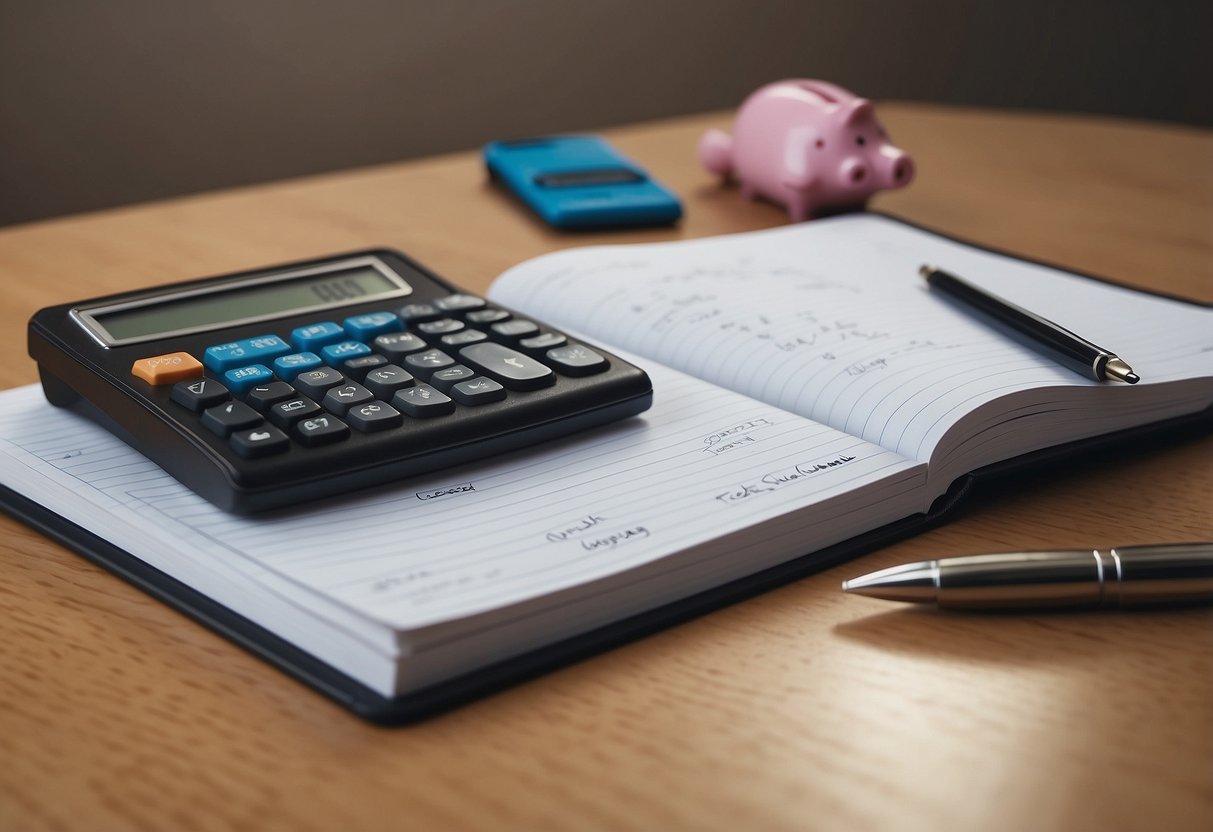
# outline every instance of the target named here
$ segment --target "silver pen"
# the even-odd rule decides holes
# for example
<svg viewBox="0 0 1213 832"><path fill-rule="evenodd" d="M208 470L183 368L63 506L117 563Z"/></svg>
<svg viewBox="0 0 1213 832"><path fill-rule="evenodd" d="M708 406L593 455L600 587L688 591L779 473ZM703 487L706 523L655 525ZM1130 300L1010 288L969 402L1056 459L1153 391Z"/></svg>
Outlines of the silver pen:
<svg viewBox="0 0 1213 832"><path fill-rule="evenodd" d="M1116 547L1104 550L1068 550L1017 552L945 558L895 566L842 582L845 592L896 601L935 604L941 607L964 609L1019 609L1053 607L1132 607L1213 603L1213 542Z"/></svg>

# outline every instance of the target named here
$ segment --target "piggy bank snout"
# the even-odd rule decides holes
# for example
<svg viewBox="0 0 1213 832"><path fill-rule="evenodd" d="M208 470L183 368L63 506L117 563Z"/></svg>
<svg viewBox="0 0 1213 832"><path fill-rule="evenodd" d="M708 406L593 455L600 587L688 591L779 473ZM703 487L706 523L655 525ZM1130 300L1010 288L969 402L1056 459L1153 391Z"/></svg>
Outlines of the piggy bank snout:
<svg viewBox="0 0 1213 832"><path fill-rule="evenodd" d="M843 186L872 191L899 188L909 184L915 173L913 161L905 152L887 145L879 153L872 156L852 156L842 161L838 170L839 179Z"/></svg>
<svg viewBox="0 0 1213 832"><path fill-rule="evenodd" d="M914 177L915 169L914 163L907 153L896 148L888 147L883 150L881 156L883 163L883 180L881 184L881 188L899 188L908 185Z"/></svg>

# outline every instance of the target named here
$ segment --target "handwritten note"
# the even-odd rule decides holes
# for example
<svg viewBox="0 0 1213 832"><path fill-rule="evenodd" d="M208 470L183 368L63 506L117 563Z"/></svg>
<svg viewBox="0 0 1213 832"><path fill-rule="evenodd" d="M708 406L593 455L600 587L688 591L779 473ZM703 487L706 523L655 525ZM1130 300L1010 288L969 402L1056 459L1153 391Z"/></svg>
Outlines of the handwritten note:
<svg viewBox="0 0 1213 832"><path fill-rule="evenodd" d="M675 243L575 249L541 257L510 270L493 285L492 297L790 412L805 416L915 459L940 462L939 453L955 453L956 427L987 405L1023 393L1042 409L1057 409L1057 400L1038 396L1040 390L1097 386L931 294L916 272L923 261L942 265L1125 356L1151 385L1207 375L1213 342L1213 311L1137 293L951 241L877 215L855 215L811 222L776 230ZM1130 395L1144 399L1168 397L1136 390ZM1057 441L1056 434L1044 431L1041 442ZM1100 391L1095 395L1125 395L1123 391ZM964 472L949 464L944 474Z"/></svg>

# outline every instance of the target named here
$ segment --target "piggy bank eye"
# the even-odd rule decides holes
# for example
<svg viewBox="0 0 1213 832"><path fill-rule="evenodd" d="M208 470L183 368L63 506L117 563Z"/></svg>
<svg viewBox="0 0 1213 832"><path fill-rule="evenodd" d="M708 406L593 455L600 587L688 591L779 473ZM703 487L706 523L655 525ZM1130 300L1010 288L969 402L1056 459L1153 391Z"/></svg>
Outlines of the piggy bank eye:
<svg viewBox="0 0 1213 832"><path fill-rule="evenodd" d="M856 137L856 145L862 146L866 143L864 137L861 135Z"/></svg>
<svg viewBox="0 0 1213 832"><path fill-rule="evenodd" d="M825 143L823 139L817 138L815 142L815 147L818 149L824 149Z"/></svg>

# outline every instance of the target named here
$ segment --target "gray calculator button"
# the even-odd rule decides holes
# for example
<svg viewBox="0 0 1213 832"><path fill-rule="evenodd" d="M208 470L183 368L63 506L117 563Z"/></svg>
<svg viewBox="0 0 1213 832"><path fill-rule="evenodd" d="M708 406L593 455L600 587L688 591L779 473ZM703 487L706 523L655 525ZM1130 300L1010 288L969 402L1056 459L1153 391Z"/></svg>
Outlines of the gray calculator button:
<svg viewBox="0 0 1213 832"><path fill-rule="evenodd" d="M548 350L546 357L558 371L570 376L584 376L594 374L606 370L609 364L603 356L588 347L578 344L569 345Z"/></svg>
<svg viewBox="0 0 1213 832"><path fill-rule="evenodd" d="M444 318L437 320L418 324L416 327L417 331L429 336L442 335L457 332L464 329L466 325L461 321L449 318Z"/></svg>
<svg viewBox="0 0 1213 832"><path fill-rule="evenodd" d="M321 400L327 390L344 382L345 378L340 372L331 368L318 368L318 369L306 371L297 375L294 381L294 385L299 392L314 400Z"/></svg>
<svg viewBox="0 0 1213 832"><path fill-rule="evenodd" d="M488 336L482 331L471 329L467 329L462 331L442 336L441 343L445 346L449 346L456 347L487 340Z"/></svg>
<svg viewBox="0 0 1213 832"><path fill-rule="evenodd" d="M391 333L378 336L371 344L374 349L396 363L405 356L428 348L428 344L414 333Z"/></svg>
<svg viewBox="0 0 1213 832"><path fill-rule="evenodd" d="M455 360L440 350L432 349L424 352L411 354L404 358L404 367L416 375L427 379L437 370L453 365Z"/></svg>
<svg viewBox="0 0 1213 832"><path fill-rule="evenodd" d="M436 301L433 305L444 312L457 312L480 309L486 306L486 300L473 295L460 293L447 296Z"/></svg>
<svg viewBox="0 0 1213 832"><path fill-rule="evenodd" d="M361 385L353 383L347 383L328 389L321 403L327 411L342 416L353 406L371 401L375 398L373 393Z"/></svg>
<svg viewBox="0 0 1213 832"><path fill-rule="evenodd" d="M414 323L418 321L429 320L440 317L442 313L431 304L423 303L412 303L400 307L397 311L397 315L407 323Z"/></svg>
<svg viewBox="0 0 1213 832"><path fill-rule="evenodd" d="M514 340L539 334L539 326L529 320L515 319L493 324L490 329L498 336L505 339Z"/></svg>
<svg viewBox="0 0 1213 832"><path fill-rule="evenodd" d="M427 384L419 384L415 386L397 391L392 400L393 405L405 413L415 418L425 418L444 415L454 412L455 404L453 400L441 392Z"/></svg>
<svg viewBox="0 0 1213 832"><path fill-rule="evenodd" d="M415 381L413 375L399 366L389 364L368 373L364 381L365 386L373 392L377 398L388 400L396 390L413 385Z"/></svg>
<svg viewBox="0 0 1213 832"><path fill-rule="evenodd" d="M242 457L247 458L253 458L271 455L283 452L289 449L289 439L283 432L270 425L262 425L255 428L233 432L230 438L229 442L234 451Z"/></svg>
<svg viewBox="0 0 1213 832"><path fill-rule="evenodd" d="M221 403L230 398L230 391L223 385L211 378L203 378L178 382L172 389L170 396L172 400L196 412Z"/></svg>
<svg viewBox="0 0 1213 832"><path fill-rule="evenodd" d="M370 354L349 359L339 364L341 372L348 377L359 381L363 379L370 370L389 364L389 359L379 354Z"/></svg>
<svg viewBox="0 0 1213 832"><path fill-rule="evenodd" d="M274 381L263 384L255 385L249 389L245 396L245 400L258 411L265 413L273 404L298 395L294 388L288 383L281 381Z"/></svg>
<svg viewBox="0 0 1213 832"><path fill-rule="evenodd" d="M402 424L403 418L399 411L385 402L379 401L372 402L352 407L347 413L345 417L349 425L362 432L374 432L397 427Z"/></svg>
<svg viewBox="0 0 1213 832"><path fill-rule="evenodd" d="M288 428L300 419L312 416L321 412L320 406L310 399L300 397L271 405L267 415L270 421L282 428Z"/></svg>
<svg viewBox="0 0 1213 832"><path fill-rule="evenodd" d="M313 447L339 441L348 437L350 433L348 426L336 417L331 415L323 414L304 419L295 425L294 432L300 443L307 447Z"/></svg>
<svg viewBox="0 0 1213 832"><path fill-rule="evenodd" d="M459 353L464 362L512 390L534 390L553 384L557 378L550 368L518 351L493 342L484 342L462 348Z"/></svg>
<svg viewBox="0 0 1213 832"><path fill-rule="evenodd" d="M468 321L479 324L489 324L507 320L511 317L510 313L504 310L496 308L487 308L470 312L465 316Z"/></svg>
<svg viewBox="0 0 1213 832"><path fill-rule="evenodd" d="M460 382L473 378L476 374L469 368L460 364L456 364L435 372L430 379L430 383L438 389L449 393L451 387Z"/></svg>
<svg viewBox="0 0 1213 832"><path fill-rule="evenodd" d="M491 402L503 400L507 395L504 387L491 379L480 377L455 384L450 391L451 396L461 404L474 406Z"/></svg>
<svg viewBox="0 0 1213 832"><path fill-rule="evenodd" d="M519 343L520 347L529 351L540 352L549 349L565 345L568 339L563 335L551 332L544 332L537 335L522 339Z"/></svg>
<svg viewBox="0 0 1213 832"><path fill-rule="evenodd" d="M234 431L252 427L261 423L262 419L261 415L243 402L233 400L222 404L211 407L203 411L201 421L203 425L217 435L226 438Z"/></svg>

